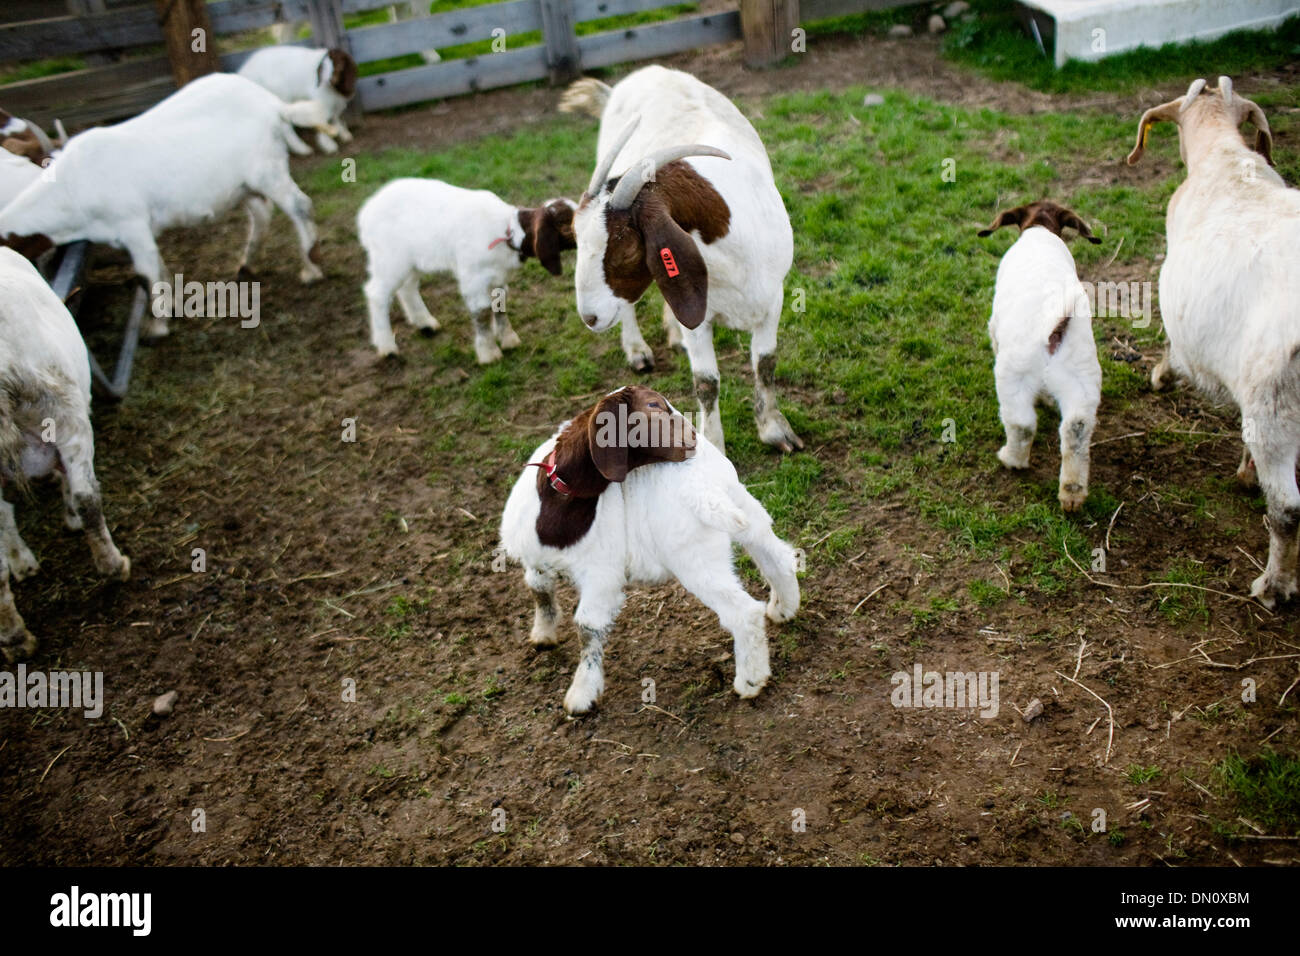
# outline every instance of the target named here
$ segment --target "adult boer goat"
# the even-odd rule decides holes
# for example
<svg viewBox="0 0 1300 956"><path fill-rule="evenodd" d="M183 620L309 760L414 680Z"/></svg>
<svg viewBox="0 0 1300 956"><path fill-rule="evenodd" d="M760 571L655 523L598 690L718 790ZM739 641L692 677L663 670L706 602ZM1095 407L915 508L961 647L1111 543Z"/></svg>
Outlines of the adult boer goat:
<svg viewBox="0 0 1300 956"><path fill-rule="evenodd" d="M1178 124L1181 155L1188 175L1172 196L1167 213L1167 255L1159 277L1159 300L1169 347L1151 375L1154 388L1165 386L1174 371L1217 399L1230 399L1240 408L1245 452L1237 475L1248 485L1257 480L1267 500L1270 544L1267 568L1253 583L1250 593L1269 607L1297 592L1297 534L1300 529L1300 495L1295 474L1300 450L1300 275L1295 266L1296 249L1300 246L1300 192L1289 188L1271 166L1272 138L1266 118L1257 104L1234 93L1229 77L1220 77L1217 89L1207 87L1203 78L1193 82L1184 96L1147 110L1141 118L1136 145L1127 162L1134 165L1143 154L1150 126L1165 120ZM1244 142L1238 127L1249 120L1257 130L1254 150Z"/></svg>
<svg viewBox="0 0 1300 956"><path fill-rule="evenodd" d="M636 323L634 304L654 281L665 299L664 319L670 344L685 343L703 416L703 432L721 451L724 437L718 408L719 377L712 332L714 323L751 333L751 350L756 389L755 414L761 440L788 453L804 446L778 408L775 389L775 353L785 277L793 261L793 233L764 147L752 125L725 96L686 73L652 65L634 72L612 88L592 79L583 79L568 89L560 109L586 112L601 117L597 166L573 219L578 251L575 280L578 313L591 329L601 332L622 321L622 343L630 364L640 371L653 367L653 357Z"/></svg>

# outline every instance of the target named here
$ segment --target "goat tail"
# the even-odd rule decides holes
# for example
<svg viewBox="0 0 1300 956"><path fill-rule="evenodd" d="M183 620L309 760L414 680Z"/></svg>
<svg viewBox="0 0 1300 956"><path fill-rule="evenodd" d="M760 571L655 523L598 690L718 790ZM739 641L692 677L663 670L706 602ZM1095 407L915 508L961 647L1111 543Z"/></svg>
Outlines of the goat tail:
<svg viewBox="0 0 1300 956"><path fill-rule="evenodd" d="M599 119L602 115L611 93L611 87L595 78L582 78L569 85L562 95L558 107L559 111L570 113L584 113Z"/></svg>

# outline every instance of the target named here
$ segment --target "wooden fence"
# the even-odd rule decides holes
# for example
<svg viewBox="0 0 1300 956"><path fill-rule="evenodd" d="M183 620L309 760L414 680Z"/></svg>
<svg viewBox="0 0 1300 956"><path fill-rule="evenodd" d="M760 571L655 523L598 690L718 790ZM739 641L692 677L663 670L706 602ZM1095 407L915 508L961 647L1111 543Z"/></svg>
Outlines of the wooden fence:
<svg viewBox="0 0 1300 956"><path fill-rule="evenodd" d="M675 6L681 0L510 0L384 24L344 29L345 17L390 6L393 0L216 0L205 7L214 33L223 38L284 23L311 23L313 45L345 47L361 65L481 41L495 41L494 52L365 75L357 83L360 109L371 111L547 78L560 83L584 70L665 56L742 37L742 13L749 7L784 8L774 22L807 22L869 10L908 5L916 0L740 0L741 9L681 16L675 19L578 36L576 24ZM157 102L176 89L169 62L162 50L163 34L154 2L123 6L112 0L101 13L0 24L0 64L123 51L129 58L72 72L0 85L0 107L48 126L57 115L71 128L132 116ZM221 69L237 69L252 49L221 54ZM504 49L509 38L536 33L540 41L533 45Z"/></svg>

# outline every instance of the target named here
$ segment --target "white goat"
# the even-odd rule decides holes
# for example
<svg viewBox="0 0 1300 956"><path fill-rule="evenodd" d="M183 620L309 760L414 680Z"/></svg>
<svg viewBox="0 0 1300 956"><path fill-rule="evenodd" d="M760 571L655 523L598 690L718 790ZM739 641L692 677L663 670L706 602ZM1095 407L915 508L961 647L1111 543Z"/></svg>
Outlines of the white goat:
<svg viewBox="0 0 1300 956"><path fill-rule="evenodd" d="M42 176L42 167L20 154L0 149L0 209L6 205L32 183Z"/></svg>
<svg viewBox="0 0 1300 956"><path fill-rule="evenodd" d="M536 606L530 641L539 648L557 644L555 589L559 576L572 581L580 595L574 618L584 640L580 663L563 704L572 715L588 712L604 688L603 656L605 643L622 606L627 583L661 583L673 577L715 613L734 640L736 694L746 698L758 695L770 676L763 605L744 590L733 568L732 541L739 542L754 560L771 590L765 616L776 623L794 616L800 599L794 550L772 533L770 516L738 480L733 465L658 393L637 385L615 391L568 423L534 452L508 498L502 518L501 541L507 555L522 563Z"/></svg>
<svg viewBox="0 0 1300 956"><path fill-rule="evenodd" d="M1147 110L1141 118L1136 145L1127 162L1134 165L1143 153L1149 128L1162 120L1176 123L1187 177L1171 198L1167 213L1167 255L1159 277L1159 302L1169 348L1151 375L1154 388L1168 385L1171 371L1184 376L1217 400L1231 399L1241 411L1245 453L1237 475L1248 485L1257 480L1267 499L1270 544L1267 568L1252 584L1251 594L1269 607L1297 592L1297 533L1300 528L1300 493L1295 476L1300 452L1300 274L1295 267L1295 251L1300 244L1300 191L1288 188L1271 166L1271 132L1262 110L1254 102L1234 94L1230 78L1220 76L1218 89L1208 89L1203 78L1193 82L1184 96ZM1255 150L1245 144L1238 128L1248 119L1256 128Z"/></svg>
<svg viewBox="0 0 1300 956"><path fill-rule="evenodd" d="M1074 212L1047 200L1003 211L979 236L986 237L1005 225L1017 225L1021 235L1002 257L998 270L988 331L995 357L995 381L1006 442L997 455L1007 468L1026 469L1037 425L1036 402L1047 397L1055 401L1060 412L1060 468L1058 498L1066 512L1079 511L1088 495L1089 447L1100 399L1101 373L1091 326L1091 308L1061 230L1072 227L1092 243L1101 242Z"/></svg>
<svg viewBox="0 0 1300 956"><path fill-rule="evenodd" d="M507 276L532 255L554 276L562 273L560 251L574 248L572 221L574 204L566 199L552 200L535 209L514 207L487 190L467 190L436 180L407 178L391 181L365 202L358 214L358 234L368 256L369 278L364 287L369 313L372 343L382 357L398 352L389 319L389 306L394 293L410 324L429 335L441 328L419 295L420 276L436 272L452 272L457 278L460 294L474 321L476 359L483 365L501 359L503 350L521 345L503 308Z"/></svg>
<svg viewBox="0 0 1300 956"><path fill-rule="evenodd" d="M288 150L303 154L311 152L292 130L295 125L333 132L317 103L310 101L287 104L249 80L230 74L212 74L196 79L143 114L115 126L91 129L72 138L45 175L0 210L0 237L43 235L58 244L84 239L127 249L136 271L152 289L167 274L154 238L166 228L207 221L242 202L250 218L250 231L239 269L245 270L270 219L272 202L287 214L296 227L303 255L302 282L322 278L311 202L289 175ZM170 303L157 303L144 332L151 337L166 335Z"/></svg>
<svg viewBox="0 0 1300 956"><path fill-rule="evenodd" d="M312 100L318 103L327 119L337 130L339 140L345 143L352 141L352 135L344 123L342 116L355 92L358 73L356 63L348 53L340 49L308 48L286 45L268 47L258 50L241 65L237 73L265 88L287 103L303 100ZM338 148L333 138L324 131L317 133L317 146L322 152L335 153Z"/></svg>
<svg viewBox="0 0 1300 956"><path fill-rule="evenodd" d="M0 248L0 486L26 488L27 479L55 474L62 485L67 527L84 529L97 571L124 580L130 575L130 562L114 545L103 516L99 484L94 473L94 437L89 418L90 374L86 348L72 317L33 265L12 249ZM0 497L0 650L9 663L32 654L37 646L14 605L9 579L21 580L38 570L38 562L19 534L11 504Z"/></svg>
<svg viewBox="0 0 1300 956"><path fill-rule="evenodd" d="M636 324L634 304L654 280L665 299L664 321L671 345L684 340L702 413L704 433L720 451L725 447L719 409L719 376L713 342L713 323L751 333L751 355L755 379L755 415L761 440L788 452L803 446L778 407L775 391L775 352L785 278L793 259L793 237L788 215L775 184L769 158L753 126L725 96L686 73L653 65L636 71L611 88L595 80L584 79L570 87L560 108L601 116L597 167L575 214L577 309L587 326L601 332L622 321L622 343L630 364L642 372L653 367L653 357Z"/></svg>

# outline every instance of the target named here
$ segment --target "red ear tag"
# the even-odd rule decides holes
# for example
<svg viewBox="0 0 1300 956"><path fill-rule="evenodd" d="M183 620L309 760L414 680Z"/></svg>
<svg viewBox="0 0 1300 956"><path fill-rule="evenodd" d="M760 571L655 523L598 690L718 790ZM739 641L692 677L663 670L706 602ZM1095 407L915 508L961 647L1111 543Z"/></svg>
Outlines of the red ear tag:
<svg viewBox="0 0 1300 956"><path fill-rule="evenodd" d="M669 277L675 277L679 275L679 271L672 253L668 247L663 247L660 252L660 255Z"/></svg>

